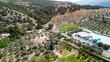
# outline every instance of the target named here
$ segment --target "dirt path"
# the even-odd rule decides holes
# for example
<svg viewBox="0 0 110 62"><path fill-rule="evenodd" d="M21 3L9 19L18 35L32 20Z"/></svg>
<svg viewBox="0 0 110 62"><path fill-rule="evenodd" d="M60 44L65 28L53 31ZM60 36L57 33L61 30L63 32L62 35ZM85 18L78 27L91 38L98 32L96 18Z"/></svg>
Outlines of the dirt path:
<svg viewBox="0 0 110 62"><path fill-rule="evenodd" d="M61 58L62 56L60 53L56 52L56 49L54 49L53 52L57 55L59 55L57 56Z"/></svg>

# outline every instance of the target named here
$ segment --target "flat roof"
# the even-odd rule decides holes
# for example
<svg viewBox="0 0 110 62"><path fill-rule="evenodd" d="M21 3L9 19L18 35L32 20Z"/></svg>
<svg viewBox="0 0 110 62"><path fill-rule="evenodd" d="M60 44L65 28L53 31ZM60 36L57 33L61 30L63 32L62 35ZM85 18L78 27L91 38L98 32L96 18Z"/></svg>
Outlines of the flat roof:
<svg viewBox="0 0 110 62"><path fill-rule="evenodd" d="M110 45L110 38L106 36L96 34L92 32L88 33L84 32L79 32L72 35L72 36L76 34L78 34L82 36L92 36L92 39L95 39L99 38L101 40L98 42L102 42L102 43Z"/></svg>

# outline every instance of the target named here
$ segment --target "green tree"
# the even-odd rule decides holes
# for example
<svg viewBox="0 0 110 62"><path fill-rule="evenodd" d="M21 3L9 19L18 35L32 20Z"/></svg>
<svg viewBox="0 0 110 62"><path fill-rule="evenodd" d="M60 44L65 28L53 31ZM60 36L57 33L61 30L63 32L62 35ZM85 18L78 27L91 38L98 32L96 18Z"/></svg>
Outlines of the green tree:
<svg viewBox="0 0 110 62"><path fill-rule="evenodd" d="M43 28L41 24L38 24L36 28L38 29L42 29Z"/></svg>
<svg viewBox="0 0 110 62"><path fill-rule="evenodd" d="M1 59L3 55L1 49L0 50L0 59Z"/></svg>
<svg viewBox="0 0 110 62"><path fill-rule="evenodd" d="M98 42L100 43L97 43L98 48L99 47L103 47L103 43L102 42Z"/></svg>
<svg viewBox="0 0 110 62"><path fill-rule="evenodd" d="M11 36L12 40L17 39L19 39L21 36L22 35L27 32L24 31L26 30L19 27L20 26L15 25L14 27L10 27L9 30L9 32Z"/></svg>
<svg viewBox="0 0 110 62"><path fill-rule="evenodd" d="M29 25L27 30L32 30L33 28L33 26L31 25Z"/></svg>
<svg viewBox="0 0 110 62"><path fill-rule="evenodd" d="M51 30L53 28L53 24L50 23L48 29L49 30Z"/></svg>
<svg viewBox="0 0 110 62"><path fill-rule="evenodd" d="M110 46L108 44L104 44L103 49L105 50L109 50Z"/></svg>
<svg viewBox="0 0 110 62"><path fill-rule="evenodd" d="M0 48L2 48L9 44L11 42L9 37L7 37L1 40L0 41Z"/></svg>
<svg viewBox="0 0 110 62"><path fill-rule="evenodd" d="M53 57L51 52L49 53L44 57L49 61L47 62L51 62Z"/></svg>

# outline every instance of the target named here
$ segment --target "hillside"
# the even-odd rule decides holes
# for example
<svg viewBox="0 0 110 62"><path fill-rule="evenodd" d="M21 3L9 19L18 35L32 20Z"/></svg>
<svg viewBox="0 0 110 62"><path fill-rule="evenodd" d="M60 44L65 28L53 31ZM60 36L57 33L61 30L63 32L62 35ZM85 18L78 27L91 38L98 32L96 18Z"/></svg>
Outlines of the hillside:
<svg viewBox="0 0 110 62"><path fill-rule="evenodd" d="M110 38L110 9L104 7L98 6L82 5L78 5L67 1L65 2L49 0L10 0L10 2L7 1L9 0L1 0L6 2L0 2L0 62L74 62L110 62L109 60L110 56L110 46L109 42Z"/></svg>
<svg viewBox="0 0 110 62"><path fill-rule="evenodd" d="M110 10L110 9L99 9L94 10L90 9L86 10L88 9L80 9L82 10L77 10L74 12L62 15L58 15L54 17L51 19L52 23L60 25L63 24L73 23L77 23L84 20L89 18L91 16L101 16L106 15L104 16L109 16L110 12L109 10Z"/></svg>
<svg viewBox="0 0 110 62"><path fill-rule="evenodd" d="M36 21L38 21L33 18L27 15L26 15L23 13L17 11L9 8L7 7L1 6L0 4L0 14L1 12L0 17L0 25L2 28L1 29L3 30L0 30L0 33L9 33L10 27L10 26L15 26L17 24L20 25L18 26L23 28L22 26L24 25L25 27L24 28L27 28L28 30L29 25L34 24L36 24ZM15 25L14 25L14 24L15 24Z"/></svg>
<svg viewBox="0 0 110 62"><path fill-rule="evenodd" d="M51 1L49 0L0 0L0 1L7 2L11 2L9 1L16 2L36 2L47 1Z"/></svg>
<svg viewBox="0 0 110 62"><path fill-rule="evenodd" d="M97 9L93 10L89 9L87 10L88 9L83 9L75 11L71 13L67 13L63 15L59 15L55 16L51 19L51 21L54 25L59 26L71 24L77 24L81 27L83 27L89 29L93 31L97 31L102 33L105 34L110 34L110 30L109 32L110 29L109 28L110 24L109 26L110 22L110 17L109 19L110 15L110 9L106 8L102 8L104 9Z"/></svg>
<svg viewBox="0 0 110 62"><path fill-rule="evenodd" d="M68 5L66 4L70 5L74 5L74 3L67 1L63 2L61 1L49 0L0 0L0 1L5 2L29 2L37 4L46 5L46 4L49 5L54 5L52 4L59 5Z"/></svg>

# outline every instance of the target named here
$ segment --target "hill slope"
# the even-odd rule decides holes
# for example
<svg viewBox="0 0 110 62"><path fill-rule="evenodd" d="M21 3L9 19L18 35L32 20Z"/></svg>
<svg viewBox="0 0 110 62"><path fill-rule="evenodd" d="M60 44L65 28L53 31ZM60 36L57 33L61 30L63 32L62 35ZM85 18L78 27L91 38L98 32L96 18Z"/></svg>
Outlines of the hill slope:
<svg viewBox="0 0 110 62"><path fill-rule="evenodd" d="M71 13L66 14L62 15L58 15L52 18L51 21L53 24L59 25L71 23L75 23L86 20L90 17L94 16L98 16L102 17L104 14L106 16L110 16L109 13L110 15L110 9L105 9L107 8L103 9L94 9L96 10L88 9L90 10L85 9L77 10Z"/></svg>

